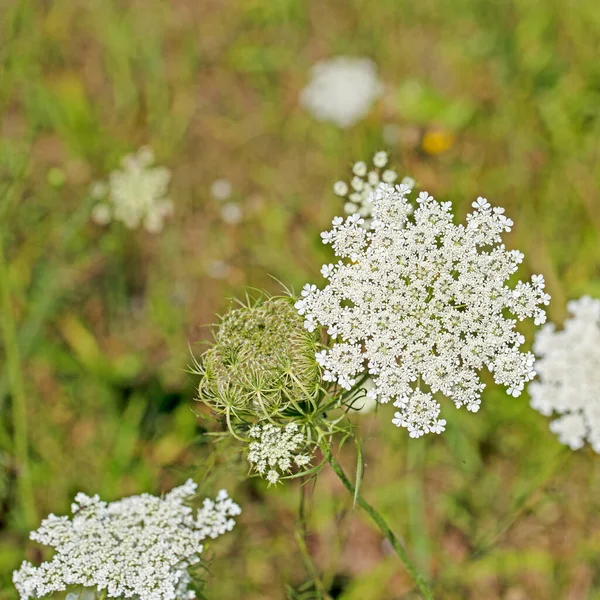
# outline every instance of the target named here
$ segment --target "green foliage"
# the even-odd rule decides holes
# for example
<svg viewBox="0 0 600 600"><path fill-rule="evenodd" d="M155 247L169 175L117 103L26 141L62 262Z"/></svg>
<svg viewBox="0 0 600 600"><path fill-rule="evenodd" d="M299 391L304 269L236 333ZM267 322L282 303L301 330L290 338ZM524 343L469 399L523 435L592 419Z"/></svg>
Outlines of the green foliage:
<svg viewBox="0 0 600 600"><path fill-rule="evenodd" d="M275 292L280 287L270 276L298 289L331 257L317 235L343 207L330 189L356 159L369 159L375 150L389 149L393 165L439 199L453 200L460 215L482 194L505 209L516 224L507 244L526 253L525 274L543 272L551 294L550 319L563 320L566 300L587 293L600 296L600 184L598 177L600 70L597 53L600 24L597 0L423 1L393 0L320 3L256 0L226 3L59 0L7 0L0 10L0 213L14 322L27 405L30 467L37 514L66 514L72 494L81 490L112 499L143 491L160 492L193 475L209 494L225 486L245 510L238 530L215 546L215 559L207 574L207 597L283 600L287 583L301 599L315 591L293 539L298 479L270 491L262 481L245 479L246 465L230 452L212 453L194 412L195 380L186 370L189 348L211 337L206 325L248 286ZM409 457L405 436L389 424L390 406L354 420L364 441L358 469L349 444L341 450L345 471L359 475L360 493L377 507L434 579L436 596L445 600L600 598L597 527L600 481L596 456L586 450L565 458L544 417L530 410L526 398L512 399L488 385L482 410L476 415L452 410L446 433ZM340 581L337 598L415 598L413 584L398 569L375 532L324 470L316 486L308 482L307 545L323 581ZM122 155L148 142L173 172L174 217L159 237L110 229L104 233L90 223L89 184L105 177ZM313 121L296 102L314 60L340 53L373 57L387 86L384 98L361 124L344 132ZM28 540L16 491L18 464L14 449L13 395L7 371L9 347L0 350L0 600L15 600L9 574L24 558L35 560L40 550ZM226 225L208 189L215 178L230 178L245 216L239 225ZM213 260L228 266L221 279L210 275ZM435 145L430 138L438 127L453 134ZM383 138L383 125L393 125L394 136Z"/></svg>

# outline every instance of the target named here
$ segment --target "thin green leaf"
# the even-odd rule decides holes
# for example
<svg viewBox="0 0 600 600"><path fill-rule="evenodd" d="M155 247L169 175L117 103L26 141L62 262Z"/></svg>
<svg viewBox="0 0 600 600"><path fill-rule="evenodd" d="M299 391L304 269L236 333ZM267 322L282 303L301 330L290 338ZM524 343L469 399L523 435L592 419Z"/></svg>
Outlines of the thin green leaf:
<svg viewBox="0 0 600 600"><path fill-rule="evenodd" d="M354 494L353 501L353 507L357 506L356 505L360 487L362 481L364 466L363 454L361 445L357 437L355 441L357 448L357 458L356 477Z"/></svg>

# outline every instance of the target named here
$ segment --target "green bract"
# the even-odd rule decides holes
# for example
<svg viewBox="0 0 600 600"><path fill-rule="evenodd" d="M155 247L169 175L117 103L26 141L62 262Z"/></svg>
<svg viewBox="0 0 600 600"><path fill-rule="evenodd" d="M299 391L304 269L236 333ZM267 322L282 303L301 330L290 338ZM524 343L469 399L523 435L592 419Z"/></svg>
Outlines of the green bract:
<svg viewBox="0 0 600 600"><path fill-rule="evenodd" d="M317 342L315 334L308 332L293 305L294 299L286 297L263 298L250 305L232 310L222 317L215 334L215 344L203 355L199 370L201 378L199 385L199 399L205 402L218 412L234 413L241 418L245 416L253 420L272 416L292 407L297 409L305 405L317 392L320 379L320 372L315 357Z"/></svg>

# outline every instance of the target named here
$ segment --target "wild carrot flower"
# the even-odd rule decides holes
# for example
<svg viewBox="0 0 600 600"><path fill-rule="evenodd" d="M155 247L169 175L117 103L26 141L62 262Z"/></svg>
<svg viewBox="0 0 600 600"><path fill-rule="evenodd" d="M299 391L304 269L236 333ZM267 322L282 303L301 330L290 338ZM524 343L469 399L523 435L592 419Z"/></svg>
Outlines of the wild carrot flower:
<svg viewBox="0 0 600 600"><path fill-rule="evenodd" d="M340 260L335 264L324 265L321 272L329 283L322 289L306 284L296 308L305 319L305 326L310 332L320 326L326 328L333 345L317 355L325 379L351 390L359 377L368 373L376 386L368 394L383 404L391 400L397 409L393 421L397 426L407 428L412 438L443 431L446 423L440 416L440 406L433 396L439 392L473 412L479 411L481 390L485 387L478 373L484 366L491 371L496 382L507 387L510 394L518 396L526 383L534 377L532 353L519 351L525 339L515 328L517 320L533 317L537 325L547 318L541 306L549 303L542 276L534 276L529 283L518 282L513 288L505 283L517 270L524 257L519 251L506 249L500 236L514 225L501 208L494 208L483 198L478 198L465 225L454 225L450 202L439 203L425 191L419 194L415 211L406 196L411 191L407 185L391 186L383 183L372 197L372 220L367 229L359 213L333 219L333 229L322 234L323 243L330 244Z"/></svg>
<svg viewBox="0 0 600 600"><path fill-rule="evenodd" d="M220 491L215 501L206 498L201 509L194 513L187 503L195 494L197 485L190 480L173 490L161 498L145 494L110 503L103 502L97 495L90 497L80 492L72 505L73 518L49 515L38 530L31 533L31 539L55 549L54 558L37 567L26 561L13 575L13 580L22 600L39 598L75 587L82 587L97 593L103 592L107 598L134 597L140 600L187 600L196 596L190 588L193 580L189 570L200 561L203 540L220 536L234 527L233 517L240 514L240 507L229 498L225 490Z"/></svg>
<svg viewBox="0 0 600 600"><path fill-rule="evenodd" d="M336 427L326 414L332 403L322 386L321 370L316 357L319 344L316 334L309 331L303 326L303 320L294 307L294 299L290 297L264 297L225 313L216 329L215 342L195 365L197 373L200 377L198 398L218 414L224 414L229 433L245 443L246 457L253 471L273 484L296 469L301 472L309 465L317 445L330 436Z"/></svg>
<svg viewBox="0 0 600 600"><path fill-rule="evenodd" d="M266 478L271 485L279 480L281 474L286 474L290 472L293 466L304 467L310 463L311 456L302 452L306 447L306 436L301 432L297 423L292 422L280 427L270 423L253 426L249 432L249 436L254 439L249 446L248 460L260 475Z"/></svg>
<svg viewBox="0 0 600 600"><path fill-rule="evenodd" d="M374 101L381 95L383 87L378 78L375 64L370 59L362 58L337 57L332 59L320 62L313 66L311 73L311 81L302 91L300 100L302 105L319 121L329 121L341 128L347 128L363 118L369 111Z"/></svg>
<svg viewBox="0 0 600 600"><path fill-rule="evenodd" d="M554 411L562 416L550 423L550 430L557 435L561 443L566 444L573 450L581 448L587 440L595 452L600 453L600 300L585 296L568 303L568 310L572 316L565 321L563 330L557 331L554 324L547 324L537 334L534 345L534 351L538 357L534 365L540 379L527 386L531 397L531 406L545 416L551 416Z"/></svg>
<svg viewBox="0 0 600 600"><path fill-rule="evenodd" d="M230 311L223 316L215 332L215 344L206 351L197 367L200 376L199 399L218 412L233 413L238 416L253 418L273 417L290 406L304 404L314 392L319 382L318 366L315 360L316 343L315 337L303 328L303 319L295 312L292 298L281 297L264 299Z"/></svg>
<svg viewBox="0 0 600 600"><path fill-rule="evenodd" d="M124 223L127 228L134 229L143 226L149 233L157 233L161 231L165 219L173 213L173 202L166 196L171 174L166 167L154 167L154 154L149 147L141 147L137 153L126 155L122 161L122 169L113 171L109 177L108 182L98 182L92 186L91 194L102 201L94 207L91 218L99 225L106 225L113 219Z"/></svg>
<svg viewBox="0 0 600 600"><path fill-rule="evenodd" d="M365 218L370 217L372 208L370 197L378 188L381 182L392 184L397 180L398 175L393 169L384 169L388 162L388 156L386 152L380 151L373 156L373 164L370 168L363 160L355 163L352 169L353 176L349 184L343 181L336 182L333 187L334 193L339 196L346 199L344 210L346 214L358 213ZM413 181L406 179L403 183Z"/></svg>

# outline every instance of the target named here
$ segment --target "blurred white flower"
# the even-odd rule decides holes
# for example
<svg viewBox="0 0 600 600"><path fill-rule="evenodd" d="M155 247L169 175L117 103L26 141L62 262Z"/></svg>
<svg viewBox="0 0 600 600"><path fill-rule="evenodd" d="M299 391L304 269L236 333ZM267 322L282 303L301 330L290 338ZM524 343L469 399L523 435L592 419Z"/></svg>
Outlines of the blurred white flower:
<svg viewBox="0 0 600 600"><path fill-rule="evenodd" d="M238 223L242 220L243 214L242 209L240 205L234 202L227 202L222 206L221 211L221 216L223 220L227 223L232 225Z"/></svg>
<svg viewBox="0 0 600 600"><path fill-rule="evenodd" d="M221 201L226 200L231 196L233 190L232 185L230 181L226 179L218 179L213 182L211 186L211 193L214 198Z"/></svg>
<svg viewBox="0 0 600 600"><path fill-rule="evenodd" d="M342 181L337 181L334 185L334 193L339 196L345 196L348 192L348 187L346 183Z"/></svg>
<svg viewBox="0 0 600 600"><path fill-rule="evenodd" d="M108 224L111 220L111 209L107 204L101 203L95 206L92 211L92 220L97 224L103 226Z"/></svg>
<svg viewBox="0 0 600 600"><path fill-rule="evenodd" d="M362 161L355 163L352 169L353 177L349 186L344 181L339 181L334 184L333 188L335 195L345 198L344 213L349 214L357 213L366 219L371 215L372 207L371 196L378 188L380 181L390 184L394 183L398 176L394 170L388 169L382 172L388 161L388 156L386 152L380 151L373 156L373 168L369 171L366 163Z"/></svg>
<svg viewBox="0 0 600 600"><path fill-rule="evenodd" d="M528 388L531 398L531 406L545 416L551 416L554 411L562 416L550 424L550 429L558 436L561 443L569 445L572 450L580 449L587 440L595 452L600 453L600 300L586 296L568 303L568 309L572 317L566 320L562 331L556 331L554 324L547 324L537 333L533 350L539 358L535 361L534 367L540 379L531 383Z"/></svg>
<svg viewBox="0 0 600 600"><path fill-rule="evenodd" d="M188 600L193 592L188 589L192 579L188 569L198 563L203 547L201 542L208 537L215 538L232 529L236 523L231 517L241 514L241 508L228 497L226 490L219 491L216 501L205 499L202 508L195 514L187 504L195 494L197 485L189 479L185 484L172 490L163 498L145 494L134 496L110 503L103 502L97 495L90 497L82 493L78 493L72 506L73 517L49 515L38 529L30 534L31 539L56 550L53 559L37 567L26 561L13 574L13 580L22 600L41 597L64 590L71 586L81 586L105 593L107 598L134 597L140 600Z"/></svg>
<svg viewBox="0 0 600 600"><path fill-rule="evenodd" d="M173 213L173 203L166 195L171 176L170 171L164 167L153 167L154 157L152 150L147 147L141 147L136 154L131 154L124 157L121 170L116 170L111 173L107 182L94 182L89 192L94 198L102 201L94 207L91 217L93 221L99 225L106 225L113 219L123 222L130 230L142 226L151 233L159 233L162 229L164 220Z"/></svg>
<svg viewBox="0 0 600 600"><path fill-rule="evenodd" d="M255 470L271 484L276 483L282 474L288 473L294 465L300 467L310 464L311 456L300 452L306 447L306 440L298 425L293 422L281 427L270 424L253 426L249 432L250 437L256 440L250 443L249 447L248 460Z"/></svg>
<svg viewBox="0 0 600 600"><path fill-rule="evenodd" d="M373 164L378 168L382 168L386 166L388 160L388 156L386 152L384 151L379 151L374 155L373 160Z"/></svg>
<svg viewBox="0 0 600 600"><path fill-rule="evenodd" d="M410 190L414 189L415 184L415 180L412 177L406 176L402 179L401 184Z"/></svg>
<svg viewBox="0 0 600 600"><path fill-rule="evenodd" d="M207 272L209 276L215 279L224 279L229 276L231 272L231 268L225 261L219 260L212 260L207 266Z"/></svg>
<svg viewBox="0 0 600 600"><path fill-rule="evenodd" d="M512 312L518 320L533 317L537 325L545 322L545 312L541 306L549 303L542 276L535 276L530 283L517 282L513 289L505 285L523 260L522 252L506 250L501 237L513 224L501 208L494 208L482 197L473 203L474 211L467 216L467 225L454 225L450 202L439 203L426 192L420 193L415 211L405 196L411 191L406 185L392 186L383 183L371 198L373 206L371 224L366 230L359 214L333 220L333 229L321 236L341 260L325 270L329 283L321 290L307 284L296 306L309 331L320 325L334 331L337 336L331 347L316 355L326 381L336 381L342 388L351 389L358 376L368 372L376 385L373 396L382 404L391 400L398 409L393 420L396 425L408 429L412 438L443 431L446 421L439 418L440 406L432 396L438 391L474 413L479 409L481 392L484 387L478 373L485 365L492 373L497 384L508 386L508 393L518 397L526 383L533 378L533 354L519 352L525 338L515 330L516 320L507 315Z"/></svg>
<svg viewBox="0 0 600 600"><path fill-rule="evenodd" d="M374 101L381 95L383 87L378 78L375 64L370 59L362 58L337 57L332 59L319 62L311 69L311 82L301 91L300 103L319 121L330 121L342 128L347 128L363 118L369 111Z"/></svg>

